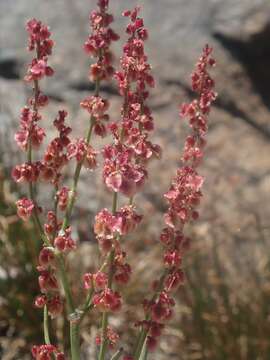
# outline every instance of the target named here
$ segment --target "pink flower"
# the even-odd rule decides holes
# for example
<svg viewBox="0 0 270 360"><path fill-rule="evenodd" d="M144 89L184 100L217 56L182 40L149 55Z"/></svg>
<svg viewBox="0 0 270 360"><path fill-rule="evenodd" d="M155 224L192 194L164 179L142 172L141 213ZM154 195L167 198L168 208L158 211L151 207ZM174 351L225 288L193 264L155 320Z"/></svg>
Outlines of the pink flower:
<svg viewBox="0 0 270 360"><path fill-rule="evenodd" d="M35 206L32 200L26 198L22 198L16 202L17 208L17 213L19 217L25 221L29 220L29 219L31 216Z"/></svg>
<svg viewBox="0 0 270 360"><path fill-rule="evenodd" d="M84 139L79 139L75 142L73 142L68 145L67 150L67 158L69 159L76 158L77 162L79 162L83 161L83 165L87 168L92 170L96 168L97 164L96 158L97 152L91 147L93 146L88 145Z"/></svg>
<svg viewBox="0 0 270 360"><path fill-rule="evenodd" d="M108 6L109 0L98 0L99 9L97 12L96 10L92 11L89 17L92 32L89 36L84 45L84 49L86 53L93 57L97 57L97 62L91 65L90 70L90 79L94 81L99 80L109 79L113 75L114 71L112 64L113 57L110 50L110 46L112 41L116 41L120 38L109 25L113 22L113 16L107 13Z"/></svg>
<svg viewBox="0 0 270 360"><path fill-rule="evenodd" d="M26 76L25 75L25 80L28 82L36 80L39 80L46 76L52 76L54 73L53 69L49 66L47 64L47 59L45 58L41 59L34 59L30 65L28 69L28 72Z"/></svg>
<svg viewBox="0 0 270 360"><path fill-rule="evenodd" d="M57 348L53 345L42 345L38 346L33 346L32 349L32 353L33 357L37 360L50 360L52 359L51 355L57 351Z"/></svg>
<svg viewBox="0 0 270 360"><path fill-rule="evenodd" d="M184 283L185 277L184 272L180 269L176 269L178 270L173 270L167 277L165 281L165 290L168 292L175 290L181 285Z"/></svg>
<svg viewBox="0 0 270 360"><path fill-rule="evenodd" d="M80 106L88 111L96 120L100 120L104 119L104 115L105 116L105 120L108 120L107 114L106 117L105 114L109 107L109 103L108 100L104 99L99 96L89 96L83 100L80 104Z"/></svg>
<svg viewBox="0 0 270 360"><path fill-rule="evenodd" d="M121 264L116 266L115 275L114 273L114 278L117 283L125 285L129 282L131 273L131 268L129 264L125 263L126 264Z"/></svg>
<svg viewBox="0 0 270 360"><path fill-rule="evenodd" d="M94 274L88 273L84 274L84 288L87 290L93 287L94 285L95 290L101 290L105 288L107 286L108 282L108 277L106 273L98 271L98 272Z"/></svg>
<svg viewBox="0 0 270 360"><path fill-rule="evenodd" d="M69 188L65 186L63 186L57 193L58 201L58 205L61 211L65 211L66 207L67 207L69 196Z"/></svg>
<svg viewBox="0 0 270 360"><path fill-rule="evenodd" d="M65 360L65 357L63 353L58 351L56 347L53 345L40 345L38 346L36 345L32 347L32 354L35 360L50 360L54 358L53 355L57 356L56 357L56 360Z"/></svg>
<svg viewBox="0 0 270 360"><path fill-rule="evenodd" d="M113 349L119 340L119 335L116 333L117 332L110 327L107 327L106 332L106 337L109 343L110 350L111 349ZM96 337L96 343L97 345L101 345L102 341L102 338L100 334L99 333Z"/></svg>
<svg viewBox="0 0 270 360"><path fill-rule="evenodd" d="M118 232L121 235L126 235L131 232L134 231L137 226L141 221L143 216L136 214L134 206L126 206L124 207L123 207L116 213L115 218L115 224L114 222L113 230Z"/></svg>
<svg viewBox="0 0 270 360"><path fill-rule="evenodd" d="M181 263L181 255L179 251L177 250L168 250L164 255L164 263L166 267L179 267Z"/></svg>
<svg viewBox="0 0 270 360"><path fill-rule="evenodd" d="M40 270L40 275L38 279L39 280L39 284L41 291L41 292L46 293L49 291L57 291L59 287L58 288L58 283L56 278L54 274L47 270L44 270L42 267Z"/></svg>
<svg viewBox="0 0 270 360"><path fill-rule="evenodd" d="M63 235L58 235L54 240L54 245L59 251L64 252L65 250L65 252L73 250L76 248L76 244L74 240L72 239L71 234L71 229L70 227L66 229Z"/></svg>
<svg viewBox="0 0 270 360"><path fill-rule="evenodd" d="M27 163L23 163L25 164L15 166L12 171L12 176L15 182L19 183L24 182L36 182L39 176L40 172L40 163L38 162L36 163L29 164Z"/></svg>
<svg viewBox="0 0 270 360"><path fill-rule="evenodd" d="M100 293L95 295L93 298L93 303L96 308L100 311L102 312L106 311L110 311L114 312L119 311L122 305L122 300L120 294L108 288L105 289L105 290Z"/></svg>
<svg viewBox="0 0 270 360"><path fill-rule="evenodd" d="M47 296L43 295L38 295L40 296L36 297L35 302L36 303L34 303L37 308L42 308L46 305L47 301Z"/></svg>
<svg viewBox="0 0 270 360"><path fill-rule="evenodd" d="M41 23L41 21L37 21L36 19L32 19L27 22L26 28L29 34L29 42L28 47L29 51L36 49L39 54L40 58L51 54L54 43L50 38L51 34L47 26Z"/></svg>
<svg viewBox="0 0 270 360"><path fill-rule="evenodd" d="M54 295L56 296L51 296L47 301L47 303L48 311L51 317L54 318L58 316L58 315L62 313L63 309L63 302L60 297L59 295Z"/></svg>
<svg viewBox="0 0 270 360"><path fill-rule="evenodd" d="M39 256L39 263L43 268L47 268L48 266L52 265L53 262L55 257L52 249L47 247L45 247L41 249Z"/></svg>

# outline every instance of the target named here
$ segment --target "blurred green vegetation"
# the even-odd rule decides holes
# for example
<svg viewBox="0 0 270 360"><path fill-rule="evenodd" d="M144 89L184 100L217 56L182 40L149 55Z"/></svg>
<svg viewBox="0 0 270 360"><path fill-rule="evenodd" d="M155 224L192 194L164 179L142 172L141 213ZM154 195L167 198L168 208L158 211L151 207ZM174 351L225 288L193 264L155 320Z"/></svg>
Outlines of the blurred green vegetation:
<svg viewBox="0 0 270 360"><path fill-rule="evenodd" d="M15 203L16 197L7 180L7 175L2 167L0 167L0 305L0 357L8 359L19 359L27 345L41 340L42 332L41 322L42 318L40 313L34 310L33 303L33 298L39 292L37 281L37 273L35 269L38 250L38 245L35 240L32 225L24 223L17 217ZM18 349L22 351L19 356Z"/></svg>

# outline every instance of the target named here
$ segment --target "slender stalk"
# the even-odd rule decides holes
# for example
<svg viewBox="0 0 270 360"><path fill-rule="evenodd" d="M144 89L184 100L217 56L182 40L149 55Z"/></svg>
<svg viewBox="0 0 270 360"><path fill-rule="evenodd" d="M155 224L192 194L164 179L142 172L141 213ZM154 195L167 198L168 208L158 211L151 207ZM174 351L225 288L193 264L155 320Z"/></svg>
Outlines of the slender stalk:
<svg viewBox="0 0 270 360"><path fill-rule="evenodd" d="M72 322L71 320L70 325L70 330L71 348L71 356L72 360L80 360L80 353L79 334L79 327L77 322Z"/></svg>
<svg viewBox="0 0 270 360"><path fill-rule="evenodd" d="M70 287L68 280L66 271L65 266L64 259L61 253L57 253L57 262L59 270L60 276L64 291L67 302L67 306L68 312L69 315L73 313L75 311L75 307L74 304Z"/></svg>
<svg viewBox="0 0 270 360"><path fill-rule="evenodd" d="M49 345L50 344L51 344L49 333L49 327L48 310L46 305L44 306L43 317L43 322L44 336L45 344Z"/></svg>
<svg viewBox="0 0 270 360"><path fill-rule="evenodd" d="M120 359L121 354L122 356L123 350L121 347L111 358L111 360L116 360Z"/></svg>
<svg viewBox="0 0 270 360"><path fill-rule="evenodd" d="M77 166L76 167L73 179L73 184L71 190L70 195L63 222L61 230L63 231L68 227L71 215L75 201L78 182L84 159L83 157L82 161L78 162ZM95 122L95 120L92 116L90 120L90 124L86 137L86 141L87 145L89 145L91 138L91 137Z"/></svg>
<svg viewBox="0 0 270 360"><path fill-rule="evenodd" d="M61 230L64 231L68 226L75 201L77 188L78 183L80 174L84 160L84 157L77 165L75 169L75 172L73 178L73 184L71 190L70 195L63 222ZM85 139L87 145L89 145L95 123L95 119L92 115L90 118L90 123ZM99 96L100 86L100 81L98 78L95 82L95 96Z"/></svg>
<svg viewBox="0 0 270 360"><path fill-rule="evenodd" d="M134 355L134 360L139 360L142 350L143 349L146 338L148 331L146 329L142 329L139 334L137 341L137 344L136 349ZM149 321L149 318L148 319Z"/></svg>
<svg viewBox="0 0 270 360"><path fill-rule="evenodd" d="M83 306L81 312L80 320L78 321L81 323L85 316L88 310L92 308L92 298L94 293L94 289L91 289L87 296L87 298L84 305Z"/></svg>
<svg viewBox="0 0 270 360"><path fill-rule="evenodd" d="M75 203L77 188L78 183L84 159L84 158L76 165L75 172L73 178L73 182L68 203L62 225L61 231L65 231L69 225L72 212ZM58 254L58 260L60 271L60 275L62 283L64 288L65 294L67 300L67 304L69 315L74 315L75 309L69 283L66 274L64 260L62 254ZM79 328L82 318L74 321L70 321L70 334L71 352L72 360L80 360ZM88 146L89 145L95 123L95 119L92 115L90 119L90 124L86 136L85 140ZM100 85L100 81L97 79L95 83L95 95L98 96L99 92ZM84 310L82 317L84 317L87 310L91 302L92 294L91 297L88 299L87 306Z"/></svg>
<svg viewBox="0 0 270 360"><path fill-rule="evenodd" d="M94 293L94 289L92 288L91 288L88 294L85 302L80 311L81 315L80 318L79 323L81 323L86 314L88 310L92 308L92 297ZM102 265L99 269L98 271L101 272L105 269L104 268L108 265L109 257L110 259L110 254L106 256L105 260Z"/></svg>
<svg viewBox="0 0 270 360"><path fill-rule="evenodd" d="M47 237L44 233L43 229L39 216L38 210L36 204L34 191L34 187L32 182L29 182L29 195L35 206L34 207L32 216L34 224L36 228L36 229L44 243L48 244L46 245L51 245ZM33 87L34 95L34 99L33 110L36 114L37 113L38 109L38 98L39 88L38 81L34 79L34 89ZM29 164L32 164L32 147L31 136L30 136L28 140L27 149L27 160ZM31 130L31 128L29 131L31 135Z"/></svg>
<svg viewBox="0 0 270 360"><path fill-rule="evenodd" d="M98 360L104 360L107 348L107 334L108 318L108 314L107 312L103 312L102 317L102 323L101 327L102 331L102 343L101 343L99 355ZM108 272L109 272L108 284L108 288L112 289L113 273L113 265L114 261L115 251L116 250L112 249L109 255L109 268ZM112 213L114 215L117 209L117 205L118 193L114 192L113 196Z"/></svg>
<svg viewBox="0 0 270 360"><path fill-rule="evenodd" d="M134 353L134 360L139 360L143 349L148 332L148 330L142 327L138 335L136 342ZM168 269L165 269L160 279L159 283L155 292L151 300L151 302L153 302L157 299L158 295L162 289L164 284L165 279L168 274ZM147 313L145 319L147 321L151 319L151 314L149 313Z"/></svg>

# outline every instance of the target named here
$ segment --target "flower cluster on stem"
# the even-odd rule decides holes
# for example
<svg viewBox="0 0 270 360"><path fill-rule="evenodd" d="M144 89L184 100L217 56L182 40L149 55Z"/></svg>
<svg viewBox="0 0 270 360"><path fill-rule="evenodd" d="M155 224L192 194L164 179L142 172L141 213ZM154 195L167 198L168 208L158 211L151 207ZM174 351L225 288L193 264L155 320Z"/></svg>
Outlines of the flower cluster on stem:
<svg viewBox="0 0 270 360"><path fill-rule="evenodd" d="M41 90L40 80L55 74L48 61L54 45L49 28L36 19L29 20L26 27L29 37L28 49L35 54L28 67L25 81L33 86L33 93L21 111L19 128L15 135L15 140L20 150L26 153L25 162L14 167L12 177L18 183L27 183L30 196L19 199L16 204L18 216L24 221L33 220L41 240L37 267L40 292L34 302L35 306L43 309L44 344L32 348L32 356L37 360L66 359L59 346L51 345L49 320L63 314L65 305L70 328L70 347L72 360L80 360L80 342L79 331L81 322L89 309L94 309L101 317L101 328L96 338L96 343L99 347L98 360L104 360L109 349L114 349L120 341L119 334L109 324L109 314L119 312L123 306L122 287L129 283L132 272L124 246L124 238L136 229L144 217L137 212L134 198L143 187L148 177L148 161L161 158L161 147L151 141L151 134L154 129L154 119L148 103L149 91L155 84L145 49L148 33L138 7L124 12L123 16L130 20L125 30L128 38L124 45L118 71L114 70L111 44L119 38L112 28L113 16L108 13L109 0L97 0L97 10L92 11L89 17L91 32L84 44L84 50L95 61L90 65L89 78L95 85L94 93L82 99L80 106L88 113L89 121L85 137L72 138L72 128L66 124L67 112L60 109L53 123L57 136L49 141L43 154L37 160L33 150L40 149L46 135L45 129L41 127L42 115L41 109L48 105L49 99ZM207 69L215 65L210 46L206 46L192 75L192 87L199 97L188 104L183 104L180 110L180 116L189 120L190 132L186 139L180 165L169 189L164 196L168 203L168 209L164 216L165 225L160 234L160 241L164 249L163 260L164 271L161 277L153 282L153 296L143 301L145 319L135 324L140 329L133 354L124 354L123 348L118 348L111 359L137 360L141 357L143 349L154 350L167 321L172 317L174 304L173 294L184 282L183 257L191 242L186 234L185 225L199 218L198 208L202 195L203 178L197 169L203 158L211 104L215 100L214 83ZM105 186L112 195L112 209L102 208L95 217L93 229L100 250L102 263L96 272L83 274L83 284L87 294L85 302L77 307L66 266L68 253L76 249L71 223L71 217L77 195L78 182L82 168L93 171L97 168L99 152L91 144L92 134L104 138L109 133L111 141L101 151L103 159L102 178ZM100 92L101 82L112 78L116 80L122 101L119 122L109 121L109 103ZM40 207L36 198L36 185L38 181L46 182L52 189L54 202L52 210ZM70 161L76 163L71 186L66 186L64 179L64 169ZM120 196L125 200L121 208L118 203Z"/></svg>
<svg viewBox="0 0 270 360"><path fill-rule="evenodd" d="M152 158L159 158L161 154L161 149L157 144L153 144L149 138L149 134L154 128L153 116L147 102L149 95L148 89L154 86L154 81L144 48L144 43L148 36L148 32L144 25L143 19L138 16L139 8L124 12L123 16L128 17L130 21L126 29L128 39L123 48L123 54L120 60L121 68L114 74L118 84L119 92L123 99L120 122L110 122L109 129L113 138L113 142L103 148L102 154L104 159L103 172L104 185L113 193L113 204L111 212L105 208L99 212L95 219L94 229L101 252L105 255L109 253L108 276L108 282L102 292L93 299L95 307L103 310L102 327L102 334L99 359L104 360L107 344L108 311L119 310L122 302L121 295L112 290L113 283L127 284L131 274L131 267L126 261L126 253L122 250L121 241L123 236L128 234L136 228L142 218L136 211L133 201L134 196L144 185L148 175L147 164ZM117 201L119 194L129 199L129 204L117 209Z"/></svg>
<svg viewBox="0 0 270 360"><path fill-rule="evenodd" d="M183 104L180 109L180 116L184 118L188 118L191 132L186 139L183 154L181 158L181 163L168 191L164 194L169 206L167 211L164 216L165 226L160 235L160 241L164 248L164 253L163 260L164 270L162 276L157 280L153 282L154 295L150 300L145 299L143 303L145 314L145 320L139 321L136 325L141 327L134 353L134 360L139 359L145 340L148 349L152 350L156 347L158 338L159 338L166 323L172 316L175 303L172 295L184 281L184 272L182 266L182 260L185 253L189 247L190 241L189 237L185 235L184 229L186 224L198 219L199 215L197 208L200 203L202 192L203 178L198 172L197 168L203 158L203 153L206 142L205 137L207 133L208 123L208 118L210 111L212 102L216 99L216 94L213 90L214 86L214 82L209 73L208 69L215 65L215 61L212 57L212 48L206 45L193 73L192 74L192 90L198 94L197 99L188 104Z"/></svg>

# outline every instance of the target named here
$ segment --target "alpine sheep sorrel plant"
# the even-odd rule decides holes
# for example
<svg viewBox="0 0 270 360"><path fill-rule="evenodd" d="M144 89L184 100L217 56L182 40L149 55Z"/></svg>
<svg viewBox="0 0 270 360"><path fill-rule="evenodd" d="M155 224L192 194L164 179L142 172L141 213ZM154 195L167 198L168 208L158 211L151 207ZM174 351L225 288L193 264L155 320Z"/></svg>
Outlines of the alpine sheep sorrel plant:
<svg viewBox="0 0 270 360"><path fill-rule="evenodd" d="M192 76L192 88L198 95L198 99L181 107L180 116L189 118L191 132L186 140L180 166L165 197L170 205L164 217L165 226L161 231L160 240L164 248L163 271L160 277L153 281L153 295L142 302L146 318L137 322L138 334L133 349L126 353L123 346L118 346L120 340L116 329L109 325L109 313L121 311L123 300L121 288L126 287L131 277L132 269L128 262L128 254L124 248L124 237L138 227L143 217L136 212L135 196L143 188L148 176L147 166L150 160L161 157L161 146L151 143L150 136L155 127L153 117L147 102L150 90L155 84L144 48L144 42L149 38L138 8L122 13L130 20L125 30L129 37L124 45L118 72L112 66L113 56L109 46L120 37L112 30L113 16L107 12L109 0L98 0L98 9L90 13L91 33L84 45L84 51L96 60L90 67L89 79L95 84L94 93L81 101L80 106L90 114L86 138L71 138L72 129L65 122L68 113L61 109L53 122L58 135L49 142L40 160L35 159L34 150L40 148L46 135L40 124L42 120L41 108L48 104L48 97L42 93L40 85L42 79L55 73L48 63L54 44L47 26L34 19L26 23L29 36L29 51L34 51L35 55L29 66L25 80L33 85L33 93L25 107L21 110L20 128L14 137L20 149L26 153L26 162L14 167L12 175L17 183L28 183L29 195L17 201L18 216L27 221L32 218L37 229L41 248L38 260L40 294L35 298L35 306L44 310L44 344L32 347L32 354L35 359L65 359L69 356L62 353L62 347L51 344L49 329L49 320L66 314L70 329L70 357L74 360L80 359L80 327L82 320L91 310L100 318L100 329L96 341L99 351L98 360L104 360L111 350L116 349L112 359L136 360L147 357L148 350L153 351L166 323L173 315L173 293L184 281L184 272L182 268L182 259L190 241L184 230L186 224L197 219L199 215L197 210L202 194L203 177L196 170L203 157L209 112L216 95L213 91L214 83L207 70L216 63L211 56L212 49L206 46ZM93 226L100 252L100 268L94 273L86 273L81 280L87 295L80 305L74 298L67 269L68 253L76 250L76 243L72 237L71 216L77 195L77 187L82 167L95 171L99 152L103 156L103 182L112 195L111 209L103 208L96 216ZM108 114L109 102L100 95L100 83L112 78L116 79L122 101L120 121L111 123ZM45 211L39 204L36 197L36 182L45 181L51 185L55 201L52 209ZM98 151L90 145L92 135L104 137L109 133L111 142ZM73 158L76 164L71 188L64 183L64 169ZM119 206L119 197L126 199L126 205Z"/></svg>

